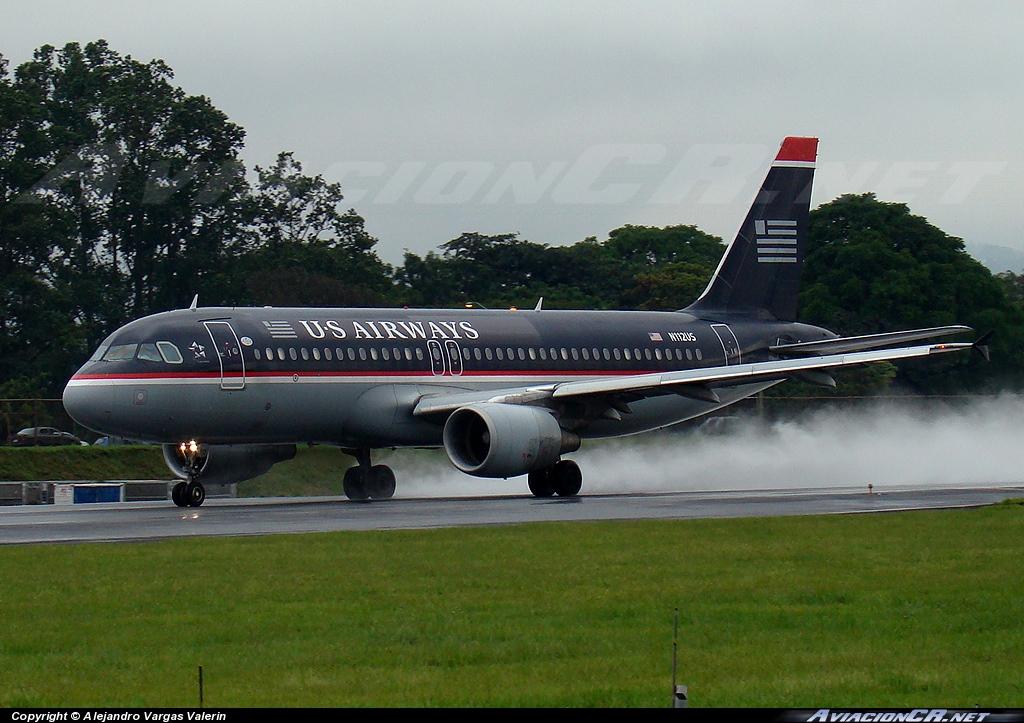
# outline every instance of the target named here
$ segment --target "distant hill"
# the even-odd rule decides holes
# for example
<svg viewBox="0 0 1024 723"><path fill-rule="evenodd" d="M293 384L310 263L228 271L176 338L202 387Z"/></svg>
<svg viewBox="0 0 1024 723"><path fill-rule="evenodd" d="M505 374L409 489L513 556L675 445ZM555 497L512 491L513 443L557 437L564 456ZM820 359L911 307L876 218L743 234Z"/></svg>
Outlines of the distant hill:
<svg viewBox="0 0 1024 723"><path fill-rule="evenodd" d="M994 273L1005 271L1011 271L1016 274L1024 273L1024 251L1002 246L988 244L966 243L965 247L968 253L983 264Z"/></svg>

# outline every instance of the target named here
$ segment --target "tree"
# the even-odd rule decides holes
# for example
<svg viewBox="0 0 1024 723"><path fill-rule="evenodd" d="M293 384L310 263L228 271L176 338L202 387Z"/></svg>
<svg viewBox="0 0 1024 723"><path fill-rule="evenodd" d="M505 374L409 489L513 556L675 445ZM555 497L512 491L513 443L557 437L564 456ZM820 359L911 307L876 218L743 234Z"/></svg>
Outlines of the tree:
<svg viewBox="0 0 1024 723"><path fill-rule="evenodd" d="M688 225L663 228L627 226L612 231L604 243L590 237L570 246L552 247L518 238L516 234L487 235L469 232L440 246L442 254L428 253L425 258L406 253L404 266L395 273L412 302L433 305L451 305L474 301L490 306L531 305L542 295L550 308L618 308L677 309L692 302L707 283L724 249L720 240Z"/></svg>
<svg viewBox="0 0 1024 723"><path fill-rule="evenodd" d="M996 331L992 345L993 365L985 366L970 355L952 355L918 364L906 363L900 366L897 382L916 391L931 392L979 386L995 378L1019 386L1024 362L1021 350L1024 339L1024 314L1009 301L997 278L964 251L962 240L948 235L919 216L912 215L905 204L881 202L871 194L843 196L811 212L799 319L847 335L961 323L975 327L979 332Z"/></svg>
<svg viewBox="0 0 1024 723"><path fill-rule="evenodd" d="M378 241L365 231L365 221L352 209L342 213L338 210L343 198L339 184L326 182L322 176L303 175L301 163L288 151L278 155L275 165L266 169L257 167L258 185L250 201L252 211L249 229L249 250L237 265L236 276L244 276L244 290L237 293L253 303L279 306L298 305L321 306L368 306L392 303L395 297L390 268L380 260L373 249Z"/></svg>
<svg viewBox="0 0 1024 723"><path fill-rule="evenodd" d="M235 242L247 185L238 158L245 132L201 96L188 96L170 83L174 73L159 59L144 64L112 51L103 40L83 46L71 42L59 50L45 45L15 71L13 82L1 77L0 112L4 119L0 166L4 184L0 222L0 263L5 264L5 342L24 347L21 333L31 325L47 335L50 341L21 359L7 375L43 361L51 392L107 333L132 317L185 305L196 291L216 301Z"/></svg>

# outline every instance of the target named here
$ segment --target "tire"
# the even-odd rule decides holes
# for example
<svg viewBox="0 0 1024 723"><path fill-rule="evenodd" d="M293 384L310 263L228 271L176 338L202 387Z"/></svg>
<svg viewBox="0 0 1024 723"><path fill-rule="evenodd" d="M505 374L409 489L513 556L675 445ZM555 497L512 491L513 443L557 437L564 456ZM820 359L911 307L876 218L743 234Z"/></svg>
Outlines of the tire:
<svg viewBox="0 0 1024 723"><path fill-rule="evenodd" d="M555 490L551 483L551 467L531 471L528 476L528 485L531 492L535 497L542 498L554 496Z"/></svg>
<svg viewBox="0 0 1024 723"><path fill-rule="evenodd" d="M179 507L184 507L188 506L188 502L186 496L187 483L183 481L177 483L172 487L171 498L175 505Z"/></svg>
<svg viewBox="0 0 1024 723"><path fill-rule="evenodd" d="M187 501L187 506L194 507L200 507L205 500L206 496L205 488L199 482L192 482L187 485L184 497Z"/></svg>
<svg viewBox="0 0 1024 723"><path fill-rule="evenodd" d="M370 498L379 500L384 499L390 499L394 494L396 490L396 477L393 471L390 467L383 465L376 465L371 468L368 483L368 493Z"/></svg>
<svg viewBox="0 0 1024 723"><path fill-rule="evenodd" d="M344 477L343 486L345 494L350 500L359 501L369 500L368 487L361 472L361 467L355 466L346 470Z"/></svg>
<svg viewBox="0 0 1024 723"><path fill-rule="evenodd" d="M578 494L582 486L582 474L580 468L573 460L561 460L552 467L549 477L551 485L554 489L555 493L562 497L572 497Z"/></svg>

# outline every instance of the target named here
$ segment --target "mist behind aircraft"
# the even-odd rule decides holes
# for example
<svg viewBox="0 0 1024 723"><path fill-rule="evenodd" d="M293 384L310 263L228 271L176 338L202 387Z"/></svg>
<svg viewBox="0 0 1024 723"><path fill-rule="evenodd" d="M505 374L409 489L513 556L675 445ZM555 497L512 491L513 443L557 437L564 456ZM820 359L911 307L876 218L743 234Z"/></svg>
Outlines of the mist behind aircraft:
<svg viewBox="0 0 1024 723"><path fill-rule="evenodd" d="M723 434L710 434L695 428L604 442L589 442L571 457L579 463L588 481L586 494L638 492L718 491L776 489L865 488L871 483L876 492L908 487L965 486L999 486L1024 482L1024 396L1004 395L957 403L881 401L862 408L832 408L807 413L790 421L762 422L755 416L742 416ZM452 469L444 456L399 450L387 460L407 480L397 497L524 494L522 479L492 480L471 478Z"/></svg>

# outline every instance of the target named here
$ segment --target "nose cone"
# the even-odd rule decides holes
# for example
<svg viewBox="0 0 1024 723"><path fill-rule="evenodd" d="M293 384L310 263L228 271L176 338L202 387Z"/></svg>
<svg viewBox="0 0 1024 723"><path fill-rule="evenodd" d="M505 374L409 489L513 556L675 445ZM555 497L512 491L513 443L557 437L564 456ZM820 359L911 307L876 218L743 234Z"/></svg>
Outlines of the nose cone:
<svg viewBox="0 0 1024 723"><path fill-rule="evenodd" d="M114 433L109 428L112 415L113 389L109 382L92 379L83 379L76 375L66 385L62 399L65 409L75 422L94 431L101 433Z"/></svg>

